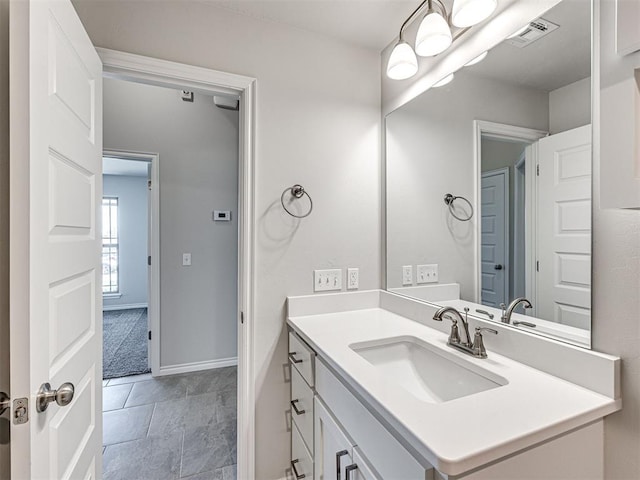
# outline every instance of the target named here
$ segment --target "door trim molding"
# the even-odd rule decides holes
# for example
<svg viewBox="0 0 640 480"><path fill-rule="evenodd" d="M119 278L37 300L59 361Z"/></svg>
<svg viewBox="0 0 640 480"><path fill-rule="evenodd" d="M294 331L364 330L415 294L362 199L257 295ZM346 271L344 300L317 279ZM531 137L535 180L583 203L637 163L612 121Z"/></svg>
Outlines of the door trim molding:
<svg viewBox="0 0 640 480"><path fill-rule="evenodd" d="M473 126L474 156L474 174L475 178L473 195L474 209L476 213L476 223L474 231L474 303L481 303L480 291L481 287L481 269L480 264L481 240L479 218L480 218L481 170L481 141L483 136L490 138L502 140L510 140L533 143L540 139L549 135L549 133L545 131L504 124L482 120L473 120ZM529 169L534 167L527 161L527 175L531 177Z"/></svg>
<svg viewBox="0 0 640 480"><path fill-rule="evenodd" d="M253 359L255 268L255 174L256 78L248 77L154 58L101 48L96 48L103 63L104 76L153 85L204 92L238 95L240 99L239 126L239 210L240 214L239 233L238 308L238 441L238 478L255 478L255 387ZM240 320L240 312L243 312L244 324Z"/></svg>

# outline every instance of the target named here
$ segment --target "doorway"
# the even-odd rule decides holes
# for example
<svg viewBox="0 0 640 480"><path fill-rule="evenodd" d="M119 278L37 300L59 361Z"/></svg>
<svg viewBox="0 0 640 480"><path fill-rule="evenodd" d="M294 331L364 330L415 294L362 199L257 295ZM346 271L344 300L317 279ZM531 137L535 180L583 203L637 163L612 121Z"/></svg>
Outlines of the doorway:
<svg viewBox="0 0 640 480"><path fill-rule="evenodd" d="M118 205L118 278L102 282L108 289L114 282L122 298L134 295L126 287L126 280L143 288L145 268L161 267L159 308L154 312L155 325L148 329L157 363L152 375L124 376L112 378L103 386L104 430L103 474L105 479L183 477L201 474L227 477L234 474L237 460L236 439L237 400L238 220L239 101L227 96L225 102L210 94L106 77L103 81L104 109L104 146L116 149L156 151L158 179L148 183L148 164L138 159L128 163L125 155L112 153L111 161L117 160L126 173L138 168L139 175L120 176L105 170L103 193L106 200ZM127 207L133 217L133 209L126 202L124 183L135 183L139 193L158 192L159 212L150 224L158 225L160 250L146 257L146 215L141 211L132 227L126 220ZM129 329L131 342L135 333L142 333L143 310L129 308L118 313L119 330L106 322L109 312L105 312L105 341L110 333ZM125 274L125 228L133 230L138 250L144 254L137 257L139 269ZM122 312L138 317L138 329L129 327ZM167 450L160 461L144 453L151 450ZM191 440L202 436L210 440L201 444ZM125 300L120 302L125 306L144 307Z"/></svg>
<svg viewBox="0 0 640 480"><path fill-rule="evenodd" d="M107 151L103 157L102 236L103 353L103 380L151 372L151 346L148 332L152 330L151 305L158 294L151 288L158 283L151 280L155 273L150 264L156 232L151 227L158 210L151 194L152 177L157 154L129 154L125 152ZM159 315L159 311L153 308L155 316Z"/></svg>

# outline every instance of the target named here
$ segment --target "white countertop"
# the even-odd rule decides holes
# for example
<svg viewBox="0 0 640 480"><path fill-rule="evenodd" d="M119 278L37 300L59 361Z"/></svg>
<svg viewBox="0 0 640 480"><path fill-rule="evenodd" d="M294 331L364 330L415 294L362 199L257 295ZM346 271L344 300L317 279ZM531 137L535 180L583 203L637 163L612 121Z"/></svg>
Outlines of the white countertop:
<svg viewBox="0 0 640 480"><path fill-rule="evenodd" d="M407 442L430 463L442 473L456 475L478 467L557 435L599 419L619 409L621 404L619 399L610 398L514 361L491 351L491 339L487 334L484 341L490 358L477 360L446 345L447 335L379 307L345 312L289 317L288 323L346 383L349 387L363 398L394 430L393 434ZM443 403L426 403L401 388L391 388L389 379L380 374L377 369L348 346L354 343L402 336L414 336L466 361L477 365L508 380L509 384Z"/></svg>

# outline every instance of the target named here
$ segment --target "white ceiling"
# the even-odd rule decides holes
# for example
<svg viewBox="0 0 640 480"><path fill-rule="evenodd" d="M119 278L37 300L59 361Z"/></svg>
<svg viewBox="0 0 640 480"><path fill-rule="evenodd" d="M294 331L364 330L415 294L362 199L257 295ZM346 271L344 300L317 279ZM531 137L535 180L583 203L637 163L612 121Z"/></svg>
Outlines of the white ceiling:
<svg viewBox="0 0 640 480"><path fill-rule="evenodd" d="M199 0L205 3L259 19L276 22L326 35L353 44L381 51L397 36L401 25L404 21L420 3L420 0Z"/></svg>
<svg viewBox="0 0 640 480"><path fill-rule="evenodd" d="M135 176L140 177L148 177L148 162L143 161L131 160L109 157L103 157L103 175Z"/></svg>

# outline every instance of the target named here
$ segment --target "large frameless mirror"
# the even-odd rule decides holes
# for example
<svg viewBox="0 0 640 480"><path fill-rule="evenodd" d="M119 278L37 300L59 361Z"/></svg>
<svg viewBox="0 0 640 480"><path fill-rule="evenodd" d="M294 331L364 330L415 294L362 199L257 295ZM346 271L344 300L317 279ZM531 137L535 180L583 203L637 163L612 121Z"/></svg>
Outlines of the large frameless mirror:
<svg viewBox="0 0 640 480"><path fill-rule="evenodd" d="M477 317L505 322L525 331L551 336L583 346L590 347L591 294L591 2L564 0L528 25L525 30L495 46L481 62L461 68L446 85L430 89L386 117L386 289L440 305L450 305Z"/></svg>

